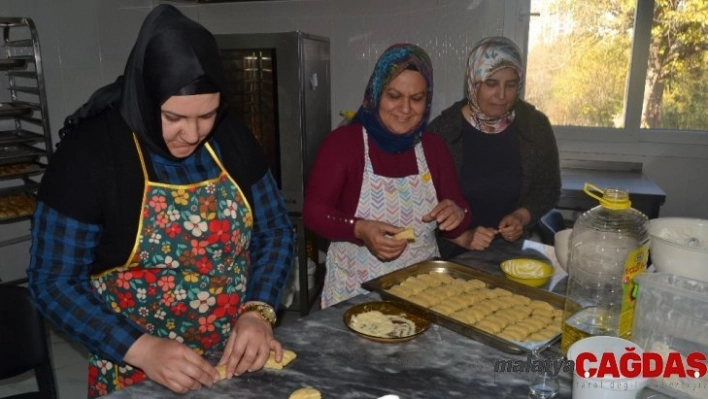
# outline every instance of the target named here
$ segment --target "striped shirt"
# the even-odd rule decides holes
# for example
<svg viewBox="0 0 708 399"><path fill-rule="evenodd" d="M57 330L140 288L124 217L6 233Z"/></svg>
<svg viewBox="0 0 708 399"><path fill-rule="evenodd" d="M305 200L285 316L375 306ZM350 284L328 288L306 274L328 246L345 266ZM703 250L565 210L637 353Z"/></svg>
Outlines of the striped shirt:
<svg viewBox="0 0 708 399"><path fill-rule="evenodd" d="M115 312L93 290L90 283L91 266L94 258L94 250L98 245L102 231L102 225L83 223L63 215L39 201L32 220L32 233L31 260L28 272L33 295L38 307L58 328L84 345L92 352L120 364L131 345L146 331L126 316ZM251 265L245 301L256 300L268 303L276 307L280 302L282 291L292 269L295 246L295 232L272 174L268 172L262 179L252 186L252 208L254 221L250 244ZM219 176L220 170L203 145L195 155L181 162L175 162L150 153L154 169L159 181L175 184L190 184ZM220 157L218 146L212 139L211 144Z"/></svg>

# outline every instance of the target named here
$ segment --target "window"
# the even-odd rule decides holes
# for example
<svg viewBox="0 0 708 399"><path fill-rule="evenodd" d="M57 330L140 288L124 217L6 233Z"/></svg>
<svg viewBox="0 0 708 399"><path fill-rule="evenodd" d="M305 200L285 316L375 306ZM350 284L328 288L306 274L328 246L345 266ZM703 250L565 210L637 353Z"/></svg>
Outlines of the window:
<svg viewBox="0 0 708 399"><path fill-rule="evenodd" d="M651 133L708 133L708 36L708 3L704 0L531 0L531 15L529 26L525 99L547 114L558 131L582 131L584 136L598 133L606 138L644 140Z"/></svg>

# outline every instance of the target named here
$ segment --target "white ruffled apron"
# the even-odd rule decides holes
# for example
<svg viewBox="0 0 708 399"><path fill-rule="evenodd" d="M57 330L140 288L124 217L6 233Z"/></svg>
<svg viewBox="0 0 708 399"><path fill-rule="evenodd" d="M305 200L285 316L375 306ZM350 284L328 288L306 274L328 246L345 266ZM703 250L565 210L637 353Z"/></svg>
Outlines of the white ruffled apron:
<svg viewBox="0 0 708 399"><path fill-rule="evenodd" d="M362 134L364 142L365 166L361 191L355 215L360 219L381 221L400 227L412 227L415 232L415 240L409 243L405 250L397 259L387 262L382 262L373 255L367 247L344 241L332 242L328 249L326 261L327 269L321 303L324 308L366 292L360 285L364 282L413 264L440 255L434 234L438 224L434 221L426 223L422 221L423 216L431 211L438 203L436 192L424 154L421 142L417 143L414 148L416 155L418 174L398 178L379 176L374 173L369 153L369 147L366 132L363 128Z"/></svg>

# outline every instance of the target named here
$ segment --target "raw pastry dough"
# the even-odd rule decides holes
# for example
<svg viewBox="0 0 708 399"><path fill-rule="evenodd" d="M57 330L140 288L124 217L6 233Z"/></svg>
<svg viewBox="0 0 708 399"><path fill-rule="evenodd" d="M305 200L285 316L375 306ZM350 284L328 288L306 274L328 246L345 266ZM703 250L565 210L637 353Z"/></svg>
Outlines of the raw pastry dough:
<svg viewBox="0 0 708 399"><path fill-rule="evenodd" d="M219 377L218 382L227 378L227 365L225 364L221 364L223 365L219 365L215 366L215 367L219 374Z"/></svg>
<svg viewBox="0 0 708 399"><path fill-rule="evenodd" d="M290 394L289 399L322 399L321 392L313 388L301 388L294 391Z"/></svg>
<svg viewBox="0 0 708 399"><path fill-rule="evenodd" d="M287 349L283 349L283 355L281 363L277 363L275 360L275 352L271 351L267 360L263 368L266 369L281 369L286 366L296 358L296 353L292 351ZM215 367L219 374L219 381L226 379L227 375L227 365L224 364L215 366Z"/></svg>
<svg viewBox="0 0 708 399"><path fill-rule="evenodd" d="M281 363L275 362L275 352L271 350L269 357L264 366L264 368L269 369L274 369L279 370L286 366L290 363L297 357L296 353L292 351L287 349L283 349L283 354Z"/></svg>
<svg viewBox="0 0 708 399"><path fill-rule="evenodd" d="M399 284L389 288L388 292L466 325L475 327L508 340L520 342L538 342L550 340L560 333L563 311L542 300L535 300L500 287L491 287L481 280L475 279L465 280L440 272L430 272L409 277Z"/></svg>
<svg viewBox="0 0 708 399"><path fill-rule="evenodd" d="M394 239L399 240L414 240L415 238L415 233L413 228L407 228L391 237Z"/></svg>
<svg viewBox="0 0 708 399"><path fill-rule="evenodd" d="M410 336L415 332L415 325L413 322L402 315L386 315L379 311L369 311L351 317L349 325L354 330L367 335L377 337L393 337L398 338Z"/></svg>

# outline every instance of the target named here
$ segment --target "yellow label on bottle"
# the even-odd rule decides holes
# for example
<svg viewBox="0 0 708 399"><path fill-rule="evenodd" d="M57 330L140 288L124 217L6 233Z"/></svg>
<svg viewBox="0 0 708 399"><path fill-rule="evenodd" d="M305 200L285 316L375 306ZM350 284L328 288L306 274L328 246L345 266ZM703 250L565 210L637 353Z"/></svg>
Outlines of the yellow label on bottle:
<svg viewBox="0 0 708 399"><path fill-rule="evenodd" d="M647 267L649 246L648 243L629 253L625 265L625 270L623 276L623 287L622 308L620 317L619 334L620 337L629 337L631 333L633 321L635 304L636 302L634 277L635 277L645 272Z"/></svg>

